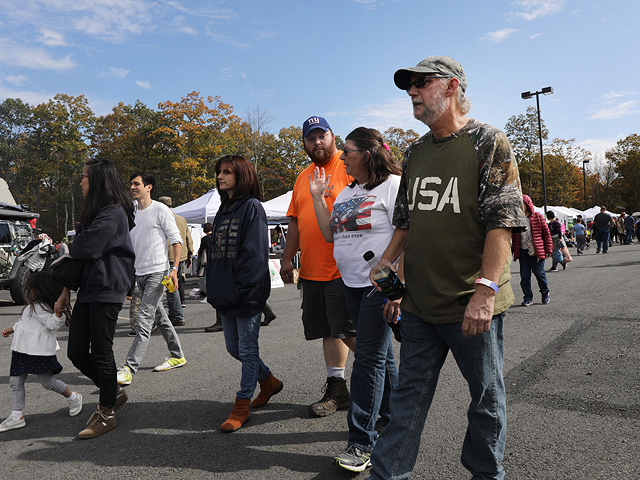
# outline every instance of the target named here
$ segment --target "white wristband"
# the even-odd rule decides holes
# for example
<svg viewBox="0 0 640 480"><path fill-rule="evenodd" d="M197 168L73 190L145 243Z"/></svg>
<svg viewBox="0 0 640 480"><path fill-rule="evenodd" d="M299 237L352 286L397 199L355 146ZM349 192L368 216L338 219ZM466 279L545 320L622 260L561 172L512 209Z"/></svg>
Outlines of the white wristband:
<svg viewBox="0 0 640 480"><path fill-rule="evenodd" d="M480 284L484 285L493 289L496 294L499 292L499 288L497 284L494 282L488 279L484 278L477 278L474 283L476 284Z"/></svg>
<svg viewBox="0 0 640 480"><path fill-rule="evenodd" d="M177 267L172 267L174 268L172 269L177 271L179 268Z"/></svg>

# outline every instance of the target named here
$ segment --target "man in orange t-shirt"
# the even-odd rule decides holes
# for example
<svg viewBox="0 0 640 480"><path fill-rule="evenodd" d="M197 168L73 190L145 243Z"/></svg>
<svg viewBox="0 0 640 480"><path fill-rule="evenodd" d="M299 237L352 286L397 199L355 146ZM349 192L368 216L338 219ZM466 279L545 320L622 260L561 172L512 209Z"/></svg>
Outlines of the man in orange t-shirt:
<svg viewBox="0 0 640 480"><path fill-rule="evenodd" d="M342 152L336 149L334 133L323 117L311 117L303 123L303 138L305 150L313 162L297 178L287 215L290 219L288 234L282 261L281 274L284 282L293 282L292 260L300 247L301 253L299 281L302 281L303 303L302 321L306 340L323 339L323 351L327 372L326 390L321 400L310 405L309 411L312 416L327 416L350 406L350 396L344 376L345 366L349 351L355 348L355 328L349 316L344 296L343 283L333 256L333 244L326 242L319 228L309 188L309 180L316 166L323 167L330 182L324 196L330 211L337 195L353 179L346 174L344 163L339 159Z"/></svg>

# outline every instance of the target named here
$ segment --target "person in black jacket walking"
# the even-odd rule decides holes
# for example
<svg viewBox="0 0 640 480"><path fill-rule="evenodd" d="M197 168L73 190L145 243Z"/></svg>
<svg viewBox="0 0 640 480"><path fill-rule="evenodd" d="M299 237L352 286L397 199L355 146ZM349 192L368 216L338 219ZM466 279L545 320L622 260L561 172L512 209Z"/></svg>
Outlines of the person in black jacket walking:
<svg viewBox="0 0 640 480"><path fill-rule="evenodd" d="M271 286L268 265L269 242L266 215L261 203L258 179L255 170L249 161L243 157L234 155L220 158L215 165L216 186L221 198L221 205L215 217L207 264L207 301L221 314L227 352L242 363L242 374L240 386L231 415L220 427L223 432L228 433L238 430L249 418L249 407L261 407L274 395L282 391L283 383L272 375L269 369L260 358L258 343L261 314L270 293ZM261 385L259 395L251 402L257 383Z"/></svg>
<svg viewBox="0 0 640 480"><path fill-rule="evenodd" d="M112 430L116 425L115 411L127 401L127 394L117 383L117 370L113 350L113 343L117 319L133 276L134 250L129 234L134 225L132 200L119 172L109 160L96 159L87 161L82 171L80 185L84 198L84 205L75 238L69 247L70 256L85 261L81 284L71 318L68 345L68 356L72 363L100 389L99 402L87 425L77 436L82 439L92 438ZM66 287L55 305L55 312L63 311L69 304L70 292Z"/></svg>

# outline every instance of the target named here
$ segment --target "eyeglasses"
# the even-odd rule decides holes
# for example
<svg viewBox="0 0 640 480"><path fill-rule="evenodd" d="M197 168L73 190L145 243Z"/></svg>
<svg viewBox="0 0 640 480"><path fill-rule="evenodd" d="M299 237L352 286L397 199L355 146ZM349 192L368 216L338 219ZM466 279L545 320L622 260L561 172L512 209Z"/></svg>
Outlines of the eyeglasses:
<svg viewBox="0 0 640 480"><path fill-rule="evenodd" d="M414 86L418 89L422 88L423 87L432 79L444 79L449 78L451 77L443 76L426 76L417 79L409 84L409 86L405 89L408 93L413 86Z"/></svg>
<svg viewBox="0 0 640 480"><path fill-rule="evenodd" d="M344 149L343 152L346 155L348 155L349 152L359 152L368 151L364 149Z"/></svg>

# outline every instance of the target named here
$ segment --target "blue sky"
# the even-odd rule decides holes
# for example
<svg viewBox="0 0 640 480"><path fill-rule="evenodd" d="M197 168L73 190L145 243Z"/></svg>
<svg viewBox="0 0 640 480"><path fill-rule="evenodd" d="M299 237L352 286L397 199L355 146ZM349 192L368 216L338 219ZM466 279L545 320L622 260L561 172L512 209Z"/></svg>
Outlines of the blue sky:
<svg viewBox="0 0 640 480"><path fill-rule="evenodd" d="M446 55L457 59L466 70L472 102L471 116L503 128L510 116L524 113L536 100L521 100L520 92L553 86L555 94L540 97L542 115L552 138L575 139L576 144L600 156L620 139L637 132L640 124L639 80L640 4L637 0L606 2L597 0L435 1L417 0L237 1L135 0L0 0L0 101L13 96L37 105L59 93L85 95L97 116L107 114L120 101L131 105L138 99L153 108L165 100L176 101L195 89L205 96L218 95L241 116L257 105L274 117L267 129L275 133L282 127L301 124L309 115L325 116L337 134L344 136L359 125L384 129L393 126L425 133L427 128L413 118L407 94L393 85L393 72L414 65L429 55Z"/></svg>

